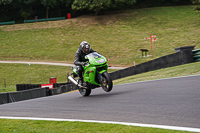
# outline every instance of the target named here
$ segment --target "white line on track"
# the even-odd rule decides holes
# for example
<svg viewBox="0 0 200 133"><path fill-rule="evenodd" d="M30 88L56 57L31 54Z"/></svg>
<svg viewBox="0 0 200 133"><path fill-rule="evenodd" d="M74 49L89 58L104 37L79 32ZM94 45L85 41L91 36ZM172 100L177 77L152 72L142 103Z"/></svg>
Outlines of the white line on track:
<svg viewBox="0 0 200 133"><path fill-rule="evenodd" d="M195 132L200 132L200 128L197 128L183 127L174 126L160 125L147 124L135 123L122 122L106 121L101 121L91 120L87 120L71 119L66 119L50 118L43 118L27 117L14 117L0 116L0 119L15 119L32 120L37 120L54 121L61 121L78 122L88 122L97 123L114 124L119 124L123 125L132 126L145 127L158 128L172 130L186 131Z"/></svg>

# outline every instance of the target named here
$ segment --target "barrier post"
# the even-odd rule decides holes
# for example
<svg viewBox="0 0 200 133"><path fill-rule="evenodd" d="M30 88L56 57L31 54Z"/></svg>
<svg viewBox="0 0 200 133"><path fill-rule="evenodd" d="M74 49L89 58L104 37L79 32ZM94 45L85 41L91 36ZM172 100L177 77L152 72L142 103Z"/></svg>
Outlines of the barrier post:
<svg viewBox="0 0 200 133"><path fill-rule="evenodd" d="M144 38L145 39L150 39L151 41L151 49L152 59L153 57L153 46L152 42L157 40L157 38L153 38L157 36L155 35L150 34L150 37Z"/></svg>
<svg viewBox="0 0 200 133"><path fill-rule="evenodd" d="M68 80L69 74L69 72L67 72L67 83L69 83L69 78Z"/></svg>
<svg viewBox="0 0 200 133"><path fill-rule="evenodd" d="M39 20L38 19L38 16L35 16L35 20ZM35 22L37 23L38 21Z"/></svg>
<svg viewBox="0 0 200 133"><path fill-rule="evenodd" d="M4 86L6 89L6 79L4 77Z"/></svg>
<svg viewBox="0 0 200 133"><path fill-rule="evenodd" d="M68 19L71 19L71 13L68 13L67 15Z"/></svg>

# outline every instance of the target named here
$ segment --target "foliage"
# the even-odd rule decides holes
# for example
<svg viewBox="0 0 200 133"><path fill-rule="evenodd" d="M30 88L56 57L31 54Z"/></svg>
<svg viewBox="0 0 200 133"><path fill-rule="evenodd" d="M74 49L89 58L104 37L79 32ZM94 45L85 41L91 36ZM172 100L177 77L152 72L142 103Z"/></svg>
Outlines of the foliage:
<svg viewBox="0 0 200 133"><path fill-rule="evenodd" d="M33 10L30 8L28 7L24 7L20 9L20 13L22 17L26 20L33 14Z"/></svg>
<svg viewBox="0 0 200 133"><path fill-rule="evenodd" d="M196 14L200 16L200 7L197 7L195 8Z"/></svg>
<svg viewBox="0 0 200 133"><path fill-rule="evenodd" d="M195 8L196 14L200 16L200 6L198 6ZM194 0L193 3L198 5L200 2L200 0Z"/></svg>
<svg viewBox="0 0 200 133"><path fill-rule="evenodd" d="M108 9L111 9L119 7L124 7L128 5L129 6L130 6L136 3L136 0L76 0L73 2L72 9L75 10L82 10L86 9L87 10L94 11L96 16L97 15L98 15L100 11Z"/></svg>
<svg viewBox="0 0 200 133"><path fill-rule="evenodd" d="M9 4L14 0L0 0L0 5L5 5Z"/></svg>
<svg viewBox="0 0 200 133"><path fill-rule="evenodd" d="M95 12L95 14L101 14L102 12L103 11L108 10L119 9L123 9L139 7L139 8L143 7L147 7L175 5L191 4L191 0L150 0L152 1L146 0L0 0L0 22L3 21L17 21L17 23L21 23L25 19L34 19L35 16L39 16L40 18L49 17L66 17L66 14L70 12L71 13L75 16L81 15L90 12ZM192 0L195 1L197 0Z"/></svg>

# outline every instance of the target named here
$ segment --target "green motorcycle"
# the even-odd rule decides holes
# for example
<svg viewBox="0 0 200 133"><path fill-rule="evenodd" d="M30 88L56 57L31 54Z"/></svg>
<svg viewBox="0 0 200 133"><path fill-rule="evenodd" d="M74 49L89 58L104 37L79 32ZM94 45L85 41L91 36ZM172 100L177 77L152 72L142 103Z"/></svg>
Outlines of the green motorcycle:
<svg viewBox="0 0 200 133"><path fill-rule="evenodd" d="M76 66L72 67L72 69L73 73L67 78L73 83L78 86L79 91L82 96L89 96L91 92L91 89L94 89L98 87L102 87L103 90L107 92L109 92L111 91L113 87L113 83L111 78L108 72L107 73L108 68L107 59L103 56L100 54L96 52L94 52L85 56L86 61L87 59L86 65L83 66L83 81L84 79L83 85L80 84L78 79L76 79L78 76L77 72L77 68Z"/></svg>

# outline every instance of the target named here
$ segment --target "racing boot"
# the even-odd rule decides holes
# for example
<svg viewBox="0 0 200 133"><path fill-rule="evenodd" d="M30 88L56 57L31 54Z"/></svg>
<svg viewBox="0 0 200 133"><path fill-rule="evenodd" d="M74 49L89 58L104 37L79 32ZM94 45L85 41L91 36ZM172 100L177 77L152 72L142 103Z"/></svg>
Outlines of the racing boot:
<svg viewBox="0 0 200 133"><path fill-rule="evenodd" d="M80 78L79 76L79 85L82 86L83 86L83 77Z"/></svg>

